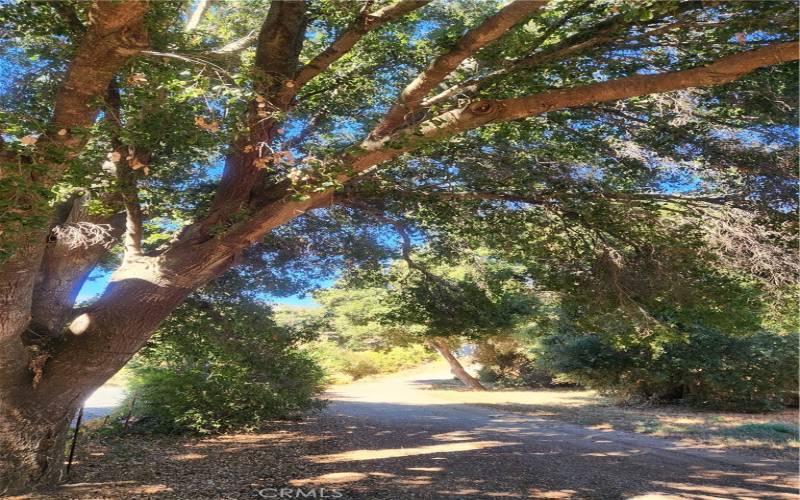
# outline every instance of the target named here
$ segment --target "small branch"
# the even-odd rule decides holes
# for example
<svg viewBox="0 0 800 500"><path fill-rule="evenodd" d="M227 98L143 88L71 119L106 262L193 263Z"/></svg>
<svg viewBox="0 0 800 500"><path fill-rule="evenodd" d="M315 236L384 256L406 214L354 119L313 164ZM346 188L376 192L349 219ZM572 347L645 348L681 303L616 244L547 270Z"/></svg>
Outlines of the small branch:
<svg viewBox="0 0 800 500"><path fill-rule="evenodd" d="M141 55L152 57L168 58L205 66L209 66L219 71L220 71L232 81L235 81L232 75L224 68L210 61L202 59L193 55L185 54L162 52L145 50L141 51Z"/></svg>
<svg viewBox="0 0 800 500"><path fill-rule="evenodd" d="M198 0L197 4L191 14L184 28L184 32L189 33L195 30L201 21L204 15L210 6L212 0Z"/></svg>
<svg viewBox="0 0 800 500"><path fill-rule="evenodd" d="M119 189L126 215L125 231L123 237L123 244L126 259L142 255L142 213L139 201L136 174L131 167L130 158L139 163L132 148L124 146L118 137L123 126L121 114L121 95L116 81L112 80L108 87L106 100L114 134L112 139L115 170Z"/></svg>
<svg viewBox="0 0 800 500"><path fill-rule="evenodd" d="M303 142L313 133L315 128L323 116L327 114L327 109L323 107L320 111L312 116L306 124L302 131L294 137L289 139L282 144L281 149L285 151L296 147Z"/></svg>
<svg viewBox="0 0 800 500"><path fill-rule="evenodd" d="M369 135L374 138L384 137L403 125L407 116L414 114L420 108L424 98L465 60L487 45L503 36L514 26L528 18L545 5L546 1L515 0L465 34L450 51L438 57L402 91L398 100Z"/></svg>
<svg viewBox="0 0 800 500"><path fill-rule="evenodd" d="M386 6L371 14L367 12L370 3L366 4L357 18L331 45L302 68L297 74L294 79L296 91L307 83L352 49L352 47L368 33L373 30L429 3L432 0L400 0L392 4Z"/></svg>
<svg viewBox="0 0 800 500"><path fill-rule="evenodd" d="M241 38L233 41L218 48L213 50L210 54L215 55L228 55L235 54L251 46L258 39L258 32L254 30Z"/></svg>
<svg viewBox="0 0 800 500"><path fill-rule="evenodd" d="M445 279L431 272L424 266L415 261L412 257L413 249L412 241L409 233L405 225L399 220L388 217L380 210L374 207L364 203L351 201L349 205L368 212L374 216L377 220L393 227L395 231L401 238L401 254L409 269L418 271L424 275L429 279L437 283L450 291L454 291L453 285Z"/></svg>

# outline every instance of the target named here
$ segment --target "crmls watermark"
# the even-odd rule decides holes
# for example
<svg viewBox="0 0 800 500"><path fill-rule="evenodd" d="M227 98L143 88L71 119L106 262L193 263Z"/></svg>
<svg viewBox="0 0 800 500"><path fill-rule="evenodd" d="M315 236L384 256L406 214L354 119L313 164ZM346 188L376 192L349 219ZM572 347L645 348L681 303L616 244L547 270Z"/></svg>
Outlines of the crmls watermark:
<svg viewBox="0 0 800 500"><path fill-rule="evenodd" d="M263 498L272 499L297 499L302 498L325 499L343 498L342 492L336 489L318 488L307 489L299 488L265 488L257 491L258 495Z"/></svg>

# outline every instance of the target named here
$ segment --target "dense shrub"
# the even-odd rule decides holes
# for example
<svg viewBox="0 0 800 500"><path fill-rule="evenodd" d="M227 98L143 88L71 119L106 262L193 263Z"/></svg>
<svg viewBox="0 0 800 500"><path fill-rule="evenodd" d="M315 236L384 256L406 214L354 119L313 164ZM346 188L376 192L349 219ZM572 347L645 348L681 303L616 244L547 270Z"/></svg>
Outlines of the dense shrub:
<svg viewBox="0 0 800 500"><path fill-rule="evenodd" d="M261 304L244 300L205 302L191 298L167 320L132 363L133 379L130 391L136 398L134 412L140 429L162 432L216 432L254 429L267 420L292 416L299 412L319 405L317 398L322 389L323 370L310 357L296 348L301 339L294 337L290 330L277 327L270 318L270 310Z"/></svg>
<svg viewBox="0 0 800 500"><path fill-rule="evenodd" d="M391 373L419 365L435 358L435 353L425 349L422 345L416 344L375 351L368 350L356 351L343 348L331 341L323 341L310 344L307 348L314 358L325 370L331 382L341 382L358 379L372 375Z"/></svg>
<svg viewBox="0 0 800 500"><path fill-rule="evenodd" d="M761 332L745 336L732 336L716 331L700 329L687 333L685 337L663 342L656 347L643 343L636 345L620 343L594 335L554 335L545 339L541 361L551 371L562 374L569 380L615 395L622 400L681 401L695 406L735 410L754 411L773 408L796 400L798 388L797 372L798 362L798 335L779 335L769 332Z"/></svg>
<svg viewBox="0 0 800 500"><path fill-rule="evenodd" d="M478 344L473 354L473 360L481 365L478 375L481 381L494 384L499 387L531 387L536 388L549 387L553 385L553 380L550 372L538 366L530 349L526 349L520 342L512 338L499 336L495 338L488 339Z"/></svg>

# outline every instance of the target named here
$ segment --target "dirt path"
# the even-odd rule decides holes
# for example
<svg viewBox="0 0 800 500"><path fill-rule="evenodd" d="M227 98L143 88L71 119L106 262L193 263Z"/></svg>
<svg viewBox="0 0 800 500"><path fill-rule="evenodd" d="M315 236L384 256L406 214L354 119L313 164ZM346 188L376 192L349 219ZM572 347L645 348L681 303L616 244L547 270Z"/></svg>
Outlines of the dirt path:
<svg viewBox="0 0 800 500"><path fill-rule="evenodd" d="M420 498L797 498L796 464L721 450L708 450L683 446L673 441L614 431L596 431L580 426L510 413L496 413L491 410L438 399L429 391L420 390L420 385L438 378L451 378L446 370L437 367L434 371L422 370L397 376L343 386L330 394L331 402L326 418L339 420L347 427L351 439L327 443L329 453L313 458L316 463L337 465L337 474L349 474L354 478L379 474L382 480L361 491L362 497Z"/></svg>
<svg viewBox="0 0 800 500"><path fill-rule="evenodd" d="M120 499L137 498L180 499L338 498L345 499L476 499L534 498L663 499L797 498L796 463L724 450L699 449L679 442L616 431L601 431L547 419L497 411L443 399L422 388L432 381L451 378L445 366L433 366L388 377L340 386L328 394L331 404L322 414L297 422L275 422L259 433L200 437L135 435L86 437L80 443L71 484L33 497L39 499Z"/></svg>

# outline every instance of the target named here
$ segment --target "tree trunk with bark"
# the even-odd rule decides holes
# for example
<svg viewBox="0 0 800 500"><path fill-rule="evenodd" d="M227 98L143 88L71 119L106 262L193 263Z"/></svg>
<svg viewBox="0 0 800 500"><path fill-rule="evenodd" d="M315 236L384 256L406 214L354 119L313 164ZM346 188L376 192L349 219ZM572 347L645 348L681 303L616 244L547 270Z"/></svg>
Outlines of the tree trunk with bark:
<svg viewBox="0 0 800 500"><path fill-rule="evenodd" d="M487 390L478 380L467 372L461 364L457 357L453 354L447 341L442 338L436 338L429 341L429 345L433 348L447 361L450 366L452 374L461 381L464 385L470 389L483 391Z"/></svg>
<svg viewBox="0 0 800 500"><path fill-rule="evenodd" d="M115 272L104 295L71 321L63 335L39 355L33 355L28 365L6 365L20 367L0 382L0 493L18 493L30 490L33 486L46 487L56 484L62 477L64 466L64 449L69 423L84 400L125 365L147 340L160 323L179 305L192 290L202 285L197 279L207 282L229 268L232 261L226 249L220 250L215 244L216 253L206 253L201 265L187 258L187 254L178 253L167 258L156 259L145 257L130 260ZM18 356L30 356L30 347L19 342ZM177 273L164 272L165 267L183 270Z"/></svg>
<svg viewBox="0 0 800 500"><path fill-rule="evenodd" d="M62 479L64 471L64 453L70 423L81 403L76 399L70 404L55 409L45 401L32 401L29 394L19 394L24 400L15 402L6 397L0 413L0 477L0 496L30 491L34 486L43 488L57 484Z"/></svg>

